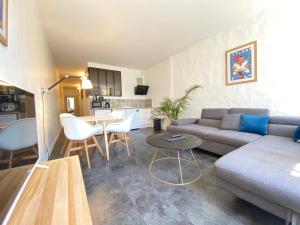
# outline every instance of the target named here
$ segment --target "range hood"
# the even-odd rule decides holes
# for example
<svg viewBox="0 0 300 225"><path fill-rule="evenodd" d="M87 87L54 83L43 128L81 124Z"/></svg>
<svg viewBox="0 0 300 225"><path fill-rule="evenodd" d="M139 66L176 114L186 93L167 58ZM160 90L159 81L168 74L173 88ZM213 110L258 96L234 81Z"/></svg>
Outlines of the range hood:
<svg viewBox="0 0 300 225"><path fill-rule="evenodd" d="M135 96L136 95L147 95L147 94L149 87L148 85L137 85L134 89Z"/></svg>

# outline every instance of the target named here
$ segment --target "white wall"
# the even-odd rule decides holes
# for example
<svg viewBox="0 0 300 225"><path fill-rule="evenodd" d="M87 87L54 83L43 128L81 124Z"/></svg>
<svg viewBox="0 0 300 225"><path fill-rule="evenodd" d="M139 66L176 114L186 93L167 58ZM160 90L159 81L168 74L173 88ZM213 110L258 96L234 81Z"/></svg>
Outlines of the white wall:
<svg viewBox="0 0 300 225"><path fill-rule="evenodd" d="M145 77L146 83L150 85L149 87L148 98L152 98L152 105L155 107L159 105L163 98L171 95L171 82L172 80L170 74L170 67L171 65L170 60L166 60L156 65L145 71Z"/></svg>
<svg viewBox="0 0 300 225"><path fill-rule="evenodd" d="M109 97L112 98L117 98L136 99L145 99L145 96L134 95L134 87L137 85L136 78L140 77L144 78L144 75L142 71L120 67L102 64L98 63L88 62L88 67L100 68L104 69L121 71L122 85L122 97Z"/></svg>
<svg viewBox="0 0 300 225"><path fill-rule="evenodd" d="M53 82L57 80L57 74L41 27L39 23L39 18L35 0L28 0L24 1L16 0L9 0L8 25L8 47L3 47L0 43L0 80L10 83L35 94L36 113L38 126L38 140L40 155L40 160L47 160L47 155L43 140L42 129L42 113L41 94L40 89L50 86ZM48 147L52 149L54 143L60 127L58 117L59 111L58 94L58 90L56 89L45 95L46 111L45 124L46 132L46 142Z"/></svg>
<svg viewBox="0 0 300 225"><path fill-rule="evenodd" d="M300 38L298 26L298 21L300 21L300 14L296 11L299 7L299 2L290 0L288 5L286 1L257 17L247 24L242 25L233 29L202 41L191 47L171 57L162 63L171 65L167 71L165 66L157 65L150 68L145 71L146 78L151 88L157 90L171 87L170 95L158 91L151 94L154 99L158 99L169 96L176 98L184 94L184 90L194 84L199 84L203 85L203 89L196 93L193 97L192 103L183 114L182 117L199 116L203 107L265 107L270 109L272 114L289 115L300 115L299 94L300 75L298 67L299 62L300 42ZM225 51L240 45L253 41L257 39L258 49L258 81L254 83L248 83L229 86L225 86ZM154 79L161 77L159 74L164 74L169 77L164 77L160 82ZM163 84L170 78L170 83Z"/></svg>

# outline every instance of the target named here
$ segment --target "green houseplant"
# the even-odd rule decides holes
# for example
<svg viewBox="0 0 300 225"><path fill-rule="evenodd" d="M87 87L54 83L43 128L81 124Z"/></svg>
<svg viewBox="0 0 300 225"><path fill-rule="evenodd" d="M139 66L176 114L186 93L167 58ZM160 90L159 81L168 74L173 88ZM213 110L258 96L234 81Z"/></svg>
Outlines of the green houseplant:
<svg viewBox="0 0 300 225"><path fill-rule="evenodd" d="M152 113L153 117L159 117L163 119L167 119L171 121L177 120L182 112L186 107L191 99L191 97L190 97L193 92L203 86L199 85L193 85L185 91L185 95L179 98L173 100L170 98L166 98L161 102L159 107L153 109Z"/></svg>

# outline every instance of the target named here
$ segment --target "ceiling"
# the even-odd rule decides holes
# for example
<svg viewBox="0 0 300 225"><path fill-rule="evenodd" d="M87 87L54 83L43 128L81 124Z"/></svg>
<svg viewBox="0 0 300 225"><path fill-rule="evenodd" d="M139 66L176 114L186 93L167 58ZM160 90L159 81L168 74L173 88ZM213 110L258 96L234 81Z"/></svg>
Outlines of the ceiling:
<svg viewBox="0 0 300 225"><path fill-rule="evenodd" d="M190 46L201 40L234 26L244 23L267 8L272 0L145 0L37 0L43 27L58 70L60 74L77 74L85 70L88 61L137 69L145 69Z"/></svg>

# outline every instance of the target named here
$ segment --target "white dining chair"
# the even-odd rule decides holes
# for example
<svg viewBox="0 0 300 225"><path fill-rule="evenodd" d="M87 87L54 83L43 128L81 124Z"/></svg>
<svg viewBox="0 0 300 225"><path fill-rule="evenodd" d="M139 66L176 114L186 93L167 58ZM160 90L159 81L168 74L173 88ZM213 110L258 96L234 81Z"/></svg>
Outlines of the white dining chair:
<svg viewBox="0 0 300 225"><path fill-rule="evenodd" d="M63 129L64 119L64 118L69 117L75 117L73 114L69 113L61 113L60 116L60 123ZM64 143L60 152L61 155L63 155L65 150L68 143L69 142L67 138L65 138Z"/></svg>
<svg viewBox="0 0 300 225"><path fill-rule="evenodd" d="M24 119L18 120L12 123L5 128L0 131L0 150L4 151L8 151L10 154L8 159L0 161L2 163L8 163L10 169L13 165L14 161L14 154L18 152L29 151L29 150L33 152L33 155L31 155L20 157L24 160L38 158L37 137L37 127L35 118L28 118Z"/></svg>
<svg viewBox="0 0 300 225"><path fill-rule="evenodd" d="M108 145L110 146L111 144L116 143L114 144L121 142L122 144L123 142L126 147L127 153L130 158L130 153L128 145L128 141L129 141L131 137L129 132L130 132L132 124L134 114L132 114L128 116L127 119L118 124L108 124L107 127L107 132L109 132L110 133ZM107 158L109 161L109 152L107 152Z"/></svg>
<svg viewBox="0 0 300 225"><path fill-rule="evenodd" d="M79 118L74 116L62 116L61 118L61 122L63 127L64 133L69 142L65 153L65 157L69 156L71 152L76 151L80 151L85 150L85 152L89 169L90 169L90 163L88 151L88 148L95 147L97 147L101 154L102 155L104 156L103 152L95 136L100 134L104 132L102 126L92 125L86 122L85 122ZM75 144L82 144L83 142L83 146L72 146ZM93 144L90 144L86 143L90 140L94 141L93 142Z"/></svg>

